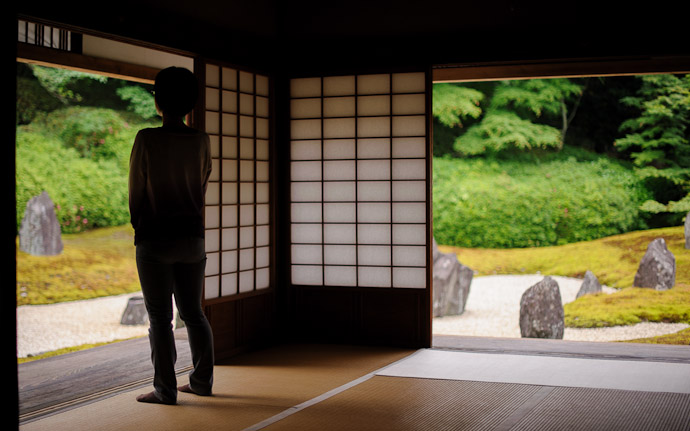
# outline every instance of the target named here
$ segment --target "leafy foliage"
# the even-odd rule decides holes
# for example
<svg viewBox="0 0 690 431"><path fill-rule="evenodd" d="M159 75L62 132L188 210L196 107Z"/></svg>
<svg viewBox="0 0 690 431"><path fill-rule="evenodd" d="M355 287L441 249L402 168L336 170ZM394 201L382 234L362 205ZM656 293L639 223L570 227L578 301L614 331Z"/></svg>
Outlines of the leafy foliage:
<svg viewBox="0 0 690 431"><path fill-rule="evenodd" d="M511 160L435 158L434 163L433 205L434 219L434 236L440 244L467 247L507 248L555 245L590 240L642 228L638 206L650 196L639 180L628 168L607 158L582 151L567 150L545 156Z"/></svg>
<svg viewBox="0 0 690 431"><path fill-rule="evenodd" d="M690 212L690 75L681 76L669 75L651 75L638 77L643 83L636 96L622 97L621 102L639 110L639 116L624 121L620 127L621 131L627 132L626 137L616 140L615 144L618 150L628 155L638 168L638 175L645 180L654 193L654 199L644 203L642 210L652 213L673 212Z"/></svg>

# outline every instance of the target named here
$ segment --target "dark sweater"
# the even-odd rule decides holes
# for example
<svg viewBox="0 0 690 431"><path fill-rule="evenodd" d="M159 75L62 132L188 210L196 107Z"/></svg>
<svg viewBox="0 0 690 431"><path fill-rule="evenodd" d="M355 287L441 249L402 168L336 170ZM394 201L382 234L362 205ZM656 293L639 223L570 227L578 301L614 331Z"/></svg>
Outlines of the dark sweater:
<svg viewBox="0 0 690 431"><path fill-rule="evenodd" d="M204 219L203 210L205 193L211 170L211 160L208 134L188 128L184 129L169 129L161 127L144 129L137 134L130 158L129 187L129 203L132 226L135 230L135 244L141 239L172 239L190 236L204 237Z"/></svg>

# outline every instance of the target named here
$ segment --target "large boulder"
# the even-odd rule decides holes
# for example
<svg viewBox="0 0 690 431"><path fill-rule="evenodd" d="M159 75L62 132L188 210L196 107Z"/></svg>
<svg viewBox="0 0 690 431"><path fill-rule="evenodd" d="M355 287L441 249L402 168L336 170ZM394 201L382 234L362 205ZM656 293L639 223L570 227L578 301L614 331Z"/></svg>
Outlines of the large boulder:
<svg viewBox="0 0 690 431"><path fill-rule="evenodd" d="M434 265L433 270L433 311L434 317L439 317L449 315L459 315L464 312L473 276L473 270L461 264L454 253L443 253L438 250L436 243L434 239L433 246Z"/></svg>
<svg viewBox="0 0 690 431"><path fill-rule="evenodd" d="M53 202L47 193L44 191L39 195L31 198L27 204L19 232L19 247L21 251L34 255L41 256L50 256L60 254L63 250L63 244L61 238L61 230L56 215Z"/></svg>
<svg viewBox="0 0 690 431"><path fill-rule="evenodd" d="M675 256L669 251L663 238L657 238L650 243L645 254L641 260L636 274L635 274L633 286L638 287L651 288L657 290L667 290L673 287L675 283Z"/></svg>
<svg viewBox="0 0 690 431"><path fill-rule="evenodd" d="M602 287L600 283L597 278L591 271L587 270L585 274L583 282L578 292L577 291L576 299L584 295L591 294L602 293Z"/></svg>
<svg viewBox="0 0 690 431"><path fill-rule="evenodd" d="M543 280L526 290L523 294L520 303L520 314L519 319L521 334L522 338L537 338L562 339L564 332L564 313L560 291L558 283L550 277L546 276Z"/></svg>

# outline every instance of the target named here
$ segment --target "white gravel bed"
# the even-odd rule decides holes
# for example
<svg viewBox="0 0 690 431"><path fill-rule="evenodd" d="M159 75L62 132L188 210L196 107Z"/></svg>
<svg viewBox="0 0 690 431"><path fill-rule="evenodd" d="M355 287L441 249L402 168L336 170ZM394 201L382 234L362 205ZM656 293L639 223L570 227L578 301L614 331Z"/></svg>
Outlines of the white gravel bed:
<svg viewBox="0 0 690 431"><path fill-rule="evenodd" d="M441 317L433 319L433 333L441 335L457 335L520 338L519 318L520 300L525 290L542 280L545 276L538 274L529 275L502 275L475 277L472 282L465 311L462 315ZM655 323L645 322L637 325L586 329L565 328L564 340L589 341L622 341L668 334L677 332L690 326L682 323L678 324ZM557 276L551 276L559 285L563 303L573 302L582 283L581 279ZM604 285L603 291L610 294L616 290Z"/></svg>
<svg viewBox="0 0 690 431"><path fill-rule="evenodd" d="M35 305L21 306L17 308L17 351L18 357L34 356L38 354L63 348L87 344L104 342L141 336L148 334L148 325L124 325L120 324L121 317L126 308L128 299L133 296L141 296L140 292L136 293L85 300L46 305Z"/></svg>
<svg viewBox="0 0 690 431"><path fill-rule="evenodd" d="M17 352L19 357L25 357L59 349L83 344L104 342L148 335L148 325L121 325L120 320L130 297L142 295L138 293L48 305L21 306L17 308ZM473 279L465 311L462 315L437 318L433 319L433 330L435 334L520 338L519 321L519 304L523 291L543 279L542 275L532 275L504 275L477 277ZM583 341L616 341L655 336L677 332L690 326L685 324L642 323L637 325L608 328L584 329L565 328L564 339ZM563 303L573 302L583 280L554 276L561 290ZM614 292L613 288L603 287L606 292Z"/></svg>

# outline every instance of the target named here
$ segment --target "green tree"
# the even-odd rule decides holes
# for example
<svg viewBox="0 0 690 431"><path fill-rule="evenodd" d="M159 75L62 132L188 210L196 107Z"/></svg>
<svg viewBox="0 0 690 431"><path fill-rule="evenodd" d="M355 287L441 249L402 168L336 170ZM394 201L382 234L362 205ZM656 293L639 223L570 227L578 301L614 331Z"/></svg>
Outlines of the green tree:
<svg viewBox="0 0 690 431"><path fill-rule="evenodd" d="M630 157L637 168L638 175L644 179L654 194L654 199L644 203L640 209L652 214L669 213L684 213L690 211L690 129L690 75L678 76L670 75L659 75L639 76L642 84L636 95L621 99L621 103L639 109L639 116L624 121L620 127L620 131L628 133L622 138L616 140L615 145L618 150Z"/></svg>

